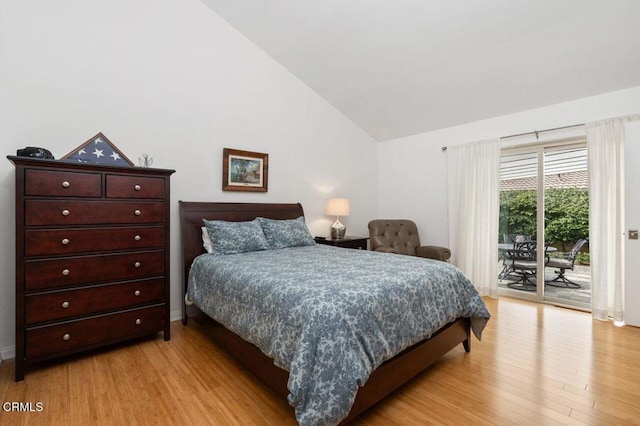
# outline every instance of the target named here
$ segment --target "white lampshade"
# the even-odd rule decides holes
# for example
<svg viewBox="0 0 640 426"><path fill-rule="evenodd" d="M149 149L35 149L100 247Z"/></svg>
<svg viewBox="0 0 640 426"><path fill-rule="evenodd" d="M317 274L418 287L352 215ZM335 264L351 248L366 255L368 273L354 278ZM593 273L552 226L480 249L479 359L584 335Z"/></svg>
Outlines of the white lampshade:
<svg viewBox="0 0 640 426"><path fill-rule="evenodd" d="M326 205L325 212L326 215L335 216L348 216L350 212L349 200L345 198L333 198L328 200Z"/></svg>

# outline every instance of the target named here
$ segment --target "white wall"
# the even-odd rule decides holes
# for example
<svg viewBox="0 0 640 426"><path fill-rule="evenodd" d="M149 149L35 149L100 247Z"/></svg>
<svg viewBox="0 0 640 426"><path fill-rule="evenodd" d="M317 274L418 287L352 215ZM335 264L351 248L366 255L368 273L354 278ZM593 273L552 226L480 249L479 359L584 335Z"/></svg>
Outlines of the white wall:
<svg viewBox="0 0 640 426"><path fill-rule="evenodd" d="M448 245L447 192L446 176L447 172L446 153L441 150L441 146L449 146L514 134L563 126L640 113L640 87L629 89L476 122L396 140L381 143L378 151L379 171L379 204L378 209L380 217L405 217L414 219L418 224L422 243ZM627 193L626 220L628 229L640 229L640 196L636 195L640 182L640 169L637 164L640 157L640 131L638 123L627 125L626 187ZM640 326L640 265L637 260L640 253L640 241L626 241L626 323ZM569 136L576 131L569 131L565 136Z"/></svg>
<svg viewBox="0 0 640 426"><path fill-rule="evenodd" d="M153 166L177 170L172 178L171 287L172 318L177 318L181 308L181 266L177 201L302 202L310 229L316 235L327 235L331 219L323 215L324 200L334 195L351 199L351 216L343 219L350 234L367 235L366 225L377 208L377 166L375 141L197 0L119 0L106 2L5 0L0 7L0 126L5 154L15 154L17 148L32 146L48 147L58 159L100 131L134 161L147 152L154 160ZM9 161L0 162L0 198L5 206L0 212L0 239L5 243L0 251L0 353L5 358L12 355L14 342L14 169ZM221 192L222 147L269 153L269 193L237 193Z"/></svg>

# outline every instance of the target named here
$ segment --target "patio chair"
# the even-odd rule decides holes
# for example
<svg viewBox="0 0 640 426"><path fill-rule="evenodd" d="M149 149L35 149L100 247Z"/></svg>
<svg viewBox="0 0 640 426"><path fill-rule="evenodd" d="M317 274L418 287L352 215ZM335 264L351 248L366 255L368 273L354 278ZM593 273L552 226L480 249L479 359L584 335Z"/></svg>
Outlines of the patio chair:
<svg viewBox="0 0 640 426"><path fill-rule="evenodd" d="M511 256L513 252L510 250L504 250L502 254L503 262L503 267L501 271L498 276L498 280L503 280L513 272L511 266L512 261ZM503 244L513 244L516 242L524 242L531 241L531 235L515 234L503 234Z"/></svg>
<svg viewBox="0 0 640 426"><path fill-rule="evenodd" d="M505 243L512 244L516 242L522 242L531 241L531 237L530 235L518 234L503 234L503 242Z"/></svg>
<svg viewBox="0 0 640 426"><path fill-rule="evenodd" d="M569 288L581 288L581 285L570 280L565 275L566 270L574 270L575 259L580 250L588 240L584 239L579 239L574 245L570 252L563 255L563 257L553 257L548 259L545 265L547 267L559 269L554 272L558 275L553 279L544 283L553 286Z"/></svg>
<svg viewBox="0 0 640 426"><path fill-rule="evenodd" d="M536 287L537 259L537 246L536 242L530 241L514 242L514 248L504 255L509 257L509 266L511 274L519 276L518 280L507 284L508 287L520 290L529 291L535 291Z"/></svg>

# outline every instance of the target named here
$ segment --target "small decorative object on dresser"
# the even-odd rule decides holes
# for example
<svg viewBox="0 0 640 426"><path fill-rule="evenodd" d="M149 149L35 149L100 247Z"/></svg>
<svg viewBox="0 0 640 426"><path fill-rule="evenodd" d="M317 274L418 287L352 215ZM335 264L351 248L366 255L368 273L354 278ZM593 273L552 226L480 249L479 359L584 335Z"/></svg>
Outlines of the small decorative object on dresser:
<svg viewBox="0 0 640 426"><path fill-rule="evenodd" d="M150 156L146 153L143 153L142 157L140 157L138 158L139 166L142 167L151 167L153 163L153 158L149 157Z"/></svg>
<svg viewBox="0 0 640 426"><path fill-rule="evenodd" d="M174 170L110 166L8 156L15 166L16 206L16 338L15 380L22 380L27 366L42 361L163 331L165 341L170 339L169 309L170 267L170 176Z"/></svg>
<svg viewBox="0 0 640 426"><path fill-rule="evenodd" d="M24 157L30 157L46 159L56 159L53 155L48 149L37 147L25 147L25 148L17 150L17 156Z"/></svg>
<svg viewBox="0 0 640 426"><path fill-rule="evenodd" d="M332 239L340 239L345 237L346 227L339 221L339 216L348 216L350 212L349 200L345 198L333 198L328 200L325 210L326 215L334 216L337 218L330 228L330 234Z"/></svg>
<svg viewBox="0 0 640 426"><path fill-rule="evenodd" d="M367 245L368 237L346 236L339 239L320 237L315 237L315 242L319 244L332 245L337 247L357 249L367 250Z"/></svg>

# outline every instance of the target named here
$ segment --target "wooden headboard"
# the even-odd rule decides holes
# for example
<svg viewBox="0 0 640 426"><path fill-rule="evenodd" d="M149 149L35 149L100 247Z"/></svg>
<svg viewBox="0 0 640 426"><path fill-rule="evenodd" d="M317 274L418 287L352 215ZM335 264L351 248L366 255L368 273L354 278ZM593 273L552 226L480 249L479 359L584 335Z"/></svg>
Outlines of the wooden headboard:
<svg viewBox="0 0 640 426"><path fill-rule="evenodd" d="M203 219L233 221L248 221L260 217L275 219L294 219L304 215L302 204L244 203L191 202L179 201L181 228L181 236L183 259L183 295L186 294L189 270L195 257L205 252L202 244L201 233L201 227L204 226ZM186 306L183 310L183 324L187 321Z"/></svg>

